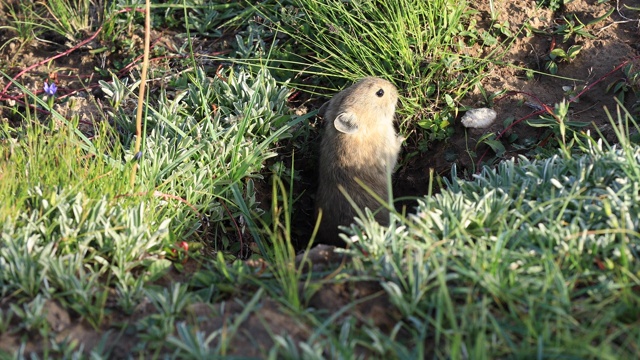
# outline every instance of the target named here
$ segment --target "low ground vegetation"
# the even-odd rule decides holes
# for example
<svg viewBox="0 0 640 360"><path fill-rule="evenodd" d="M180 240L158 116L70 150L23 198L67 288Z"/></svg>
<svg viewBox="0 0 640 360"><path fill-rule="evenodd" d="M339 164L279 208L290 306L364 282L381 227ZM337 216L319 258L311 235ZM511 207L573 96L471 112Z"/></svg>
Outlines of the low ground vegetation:
<svg viewBox="0 0 640 360"><path fill-rule="evenodd" d="M206 358L232 356L263 358L560 358L635 359L640 353L640 148L638 144L638 55L613 64L597 78L577 81L550 104L541 93L519 100L519 94L492 89L492 75L510 70L529 84L562 77L562 70L580 62L599 38L594 26L622 24L616 16L638 19L638 7L614 8L606 4L592 5L603 13L568 14L570 5L516 3L532 15L520 26L504 21L497 2L488 8L451 0L350 2L309 0L212 3L193 1L152 4L152 57L140 136L135 127L144 18L135 2L60 1L24 3L1 1L0 28L3 84L0 102L0 354L7 358ZM408 137L394 184L421 173L418 192L400 186L397 211L392 212L389 227L381 227L366 210L344 234L348 249L313 248L312 199L319 123L314 112L325 96L368 74L387 78L400 88L399 131ZM530 115L504 118L496 127L475 132L459 128L459 115L471 106L507 107L504 99L515 99ZM535 66L510 62L518 43L550 38L548 53ZM601 97L611 104L590 123L579 118L589 97ZM456 164L443 171L430 163L433 157Z"/></svg>

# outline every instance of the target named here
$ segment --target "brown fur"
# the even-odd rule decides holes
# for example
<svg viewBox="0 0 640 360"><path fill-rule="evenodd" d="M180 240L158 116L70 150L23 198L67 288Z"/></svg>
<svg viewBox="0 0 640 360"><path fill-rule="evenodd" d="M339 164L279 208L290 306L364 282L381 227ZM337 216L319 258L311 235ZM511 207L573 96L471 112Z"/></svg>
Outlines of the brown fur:
<svg viewBox="0 0 640 360"><path fill-rule="evenodd" d="M321 243L345 246L339 238L338 225L350 225L357 213L347 199L340 191L340 186L351 197L360 209L368 208L374 211L380 209L376 214L376 220L382 224L388 224L388 211L354 180L359 179L373 192L386 201L388 194L387 168L391 172L395 166L403 138L397 136L393 124L394 114L398 96L395 86L387 81L379 78L367 77L337 94L320 108L319 113L326 120L320 150L319 186L316 198L316 214L322 209L322 218L318 236ZM344 132L343 122L339 119L346 119L348 125L357 126L357 130ZM380 90L385 91L381 97L375 94ZM347 130L353 129L347 125Z"/></svg>

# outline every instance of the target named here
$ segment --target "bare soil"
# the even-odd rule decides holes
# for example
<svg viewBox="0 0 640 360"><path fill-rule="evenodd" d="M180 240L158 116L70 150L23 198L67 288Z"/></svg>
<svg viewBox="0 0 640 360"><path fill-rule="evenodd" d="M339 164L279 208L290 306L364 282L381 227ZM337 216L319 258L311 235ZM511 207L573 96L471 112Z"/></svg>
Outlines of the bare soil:
<svg viewBox="0 0 640 360"><path fill-rule="evenodd" d="M504 66L492 65L482 84L486 92L512 91L489 104L478 90L461 101L468 107L492 107L498 114L497 121L487 129L465 129L458 121L454 125L455 134L445 141L433 144L428 151L403 162L395 175L394 188L396 197L427 195L430 169L446 177L455 163L459 174L474 174L480 164L491 164L500 159L485 145L477 145L479 139L490 131L499 136L506 149L505 158L521 154L529 155L550 140L547 130L529 126L523 121L505 131L504 121L509 118L522 119L546 105L552 107L563 99L572 99L571 120L590 123L592 134L596 128L610 141L616 141L604 109L615 112L614 94L606 92L607 86L622 77L621 71L611 71L626 61L632 61L640 69L638 58L640 50L639 13L623 6L640 8L640 0L611 1L601 4L597 1L577 0L570 3L559 13L537 8L532 0L495 0L493 13L488 1L472 2L478 12L475 16L479 28L487 29L495 24L504 24L516 36L505 49ZM32 68L19 79L22 84L35 93L41 93L44 79L55 69L61 98L70 98L57 109L67 115L78 114L89 135L92 124L105 118L100 94L93 90L98 79L110 80L93 70L115 62L120 54L90 55L88 47ZM142 303L131 316L124 314L115 305L107 308L107 316L99 328L92 327L84 320L53 301L46 304L47 320L59 339L75 339L89 351L104 338L113 358L123 358L139 341L135 325L137 321L158 311L150 303ZM388 332L401 317L392 311L393 307L377 282L337 280L328 277L306 304L318 314L331 314L359 300L334 321L339 323L348 314ZM243 321L228 347L228 355L262 358L273 344L272 334L287 334L296 342L306 339L313 331L311 324L301 322L279 303L265 295L258 308ZM216 304L198 303L190 306L185 317L189 323L196 324L206 333L218 330L230 319L237 319L243 310L242 301L248 301L246 293L243 297ZM313 221L313 194L316 180L315 163L298 158L296 165L302 176L295 191L305 194L297 205L295 237L303 244L310 233ZM0 54L3 71L14 74L67 49L57 45L35 48L8 44ZM553 48L561 47L565 49L574 44L583 45L581 53L572 61L559 63L557 76L536 74L528 78L525 68L544 72L545 58ZM607 12L612 6L619 6L609 18L585 29L595 37L573 36L563 43L561 34L551 33L574 15L585 24ZM29 340L26 351L41 353L44 345L39 335L20 331L0 334L0 349L13 352L19 348L20 339L26 336ZM314 260L314 271L335 268L343 259L327 247L316 247L311 255ZM8 112L11 104L22 101L21 91L12 85L7 93L0 93L0 121L20 122L20 118ZM183 272L173 271L158 286L176 281L188 281L189 274L198 269L198 264L189 264ZM624 103L630 110L638 100L636 96L627 96ZM10 34L3 30L0 34L0 44L5 42ZM524 30L527 23L541 33L529 33ZM483 56L478 49L467 49L470 55ZM0 300L0 308L7 311L9 304ZM203 42L199 48L205 50L211 47ZM403 154L413 152L410 144ZM404 202L410 212L412 202ZM575 89L574 94L567 94L567 89ZM491 21L491 13L497 16L496 21ZM571 98L585 89L578 98Z"/></svg>
<svg viewBox="0 0 640 360"><path fill-rule="evenodd" d="M597 129L610 141L615 143L616 139L605 111L605 107L614 115L616 107L614 94L605 92L608 85L624 76L621 71L611 71L626 61L633 63L635 69L640 68L640 47L639 12L627 9L624 5L637 8L640 4L638 0L617 1L618 9L608 19L585 28L595 39L575 35L563 44L561 35L551 33L575 15L585 24L605 14L616 2L599 3L595 0L577 0L566 5L562 12L556 13L544 8L536 8L535 1L517 0L492 1L497 19L491 22L490 2L481 1L469 3L480 12L475 16L479 27L487 29L494 24L503 24L508 21L510 33L519 34L507 48L503 61L505 66L491 65L489 74L481 83L488 95L504 90L512 92L496 99L493 104L488 104L478 89L463 99L462 103L470 108L491 107L499 114L496 121L487 129L466 129L459 121L454 124L455 133L451 138L433 145L424 156L415 158L398 170L396 196L402 196L426 193L429 170L434 168L436 175L449 176L452 165L456 164L458 176L477 173L481 165L490 165L501 159L510 158L519 154L529 155L549 137L547 129L528 126L525 121L517 122L537 111L544 103L551 108L564 99L569 100L583 88L590 87L570 104L570 117L572 121L585 122L592 124L582 130L591 130L591 135L598 137ZM565 50L574 44L583 46L582 50L572 62L559 62L556 76L536 74L533 79L527 79L525 68L544 72L545 58L553 48L561 47ZM501 158L497 158L492 150L478 141L488 133L498 134L507 151ZM638 96L626 96L624 105L630 110L638 101ZM546 34L537 33L527 36L524 30L527 23ZM505 131L504 121L511 118L518 124ZM567 87L577 89L572 93L566 92ZM483 56L469 49L470 55ZM509 137L518 137L514 142L509 142Z"/></svg>

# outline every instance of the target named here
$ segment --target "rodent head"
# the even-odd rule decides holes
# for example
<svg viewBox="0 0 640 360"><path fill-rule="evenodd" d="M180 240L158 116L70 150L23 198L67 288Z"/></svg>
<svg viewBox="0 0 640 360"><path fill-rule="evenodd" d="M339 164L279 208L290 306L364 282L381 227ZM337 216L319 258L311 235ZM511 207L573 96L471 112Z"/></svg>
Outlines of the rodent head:
<svg viewBox="0 0 640 360"><path fill-rule="evenodd" d="M336 130L342 133L349 134L354 134L358 132L361 127L373 126L381 124L388 124L392 122L398 97L398 93L396 87L388 81L380 78L372 77L366 77L336 95L319 109L319 114L332 123Z"/></svg>

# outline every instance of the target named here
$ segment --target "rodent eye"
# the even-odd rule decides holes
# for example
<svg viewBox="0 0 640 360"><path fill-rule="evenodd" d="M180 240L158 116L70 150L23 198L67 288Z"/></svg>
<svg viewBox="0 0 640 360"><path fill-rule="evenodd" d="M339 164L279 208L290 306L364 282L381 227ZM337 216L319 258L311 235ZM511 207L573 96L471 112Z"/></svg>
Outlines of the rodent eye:
<svg viewBox="0 0 640 360"><path fill-rule="evenodd" d="M379 89L376 93L376 94L378 97L382 97L384 95L384 91L383 89Z"/></svg>

